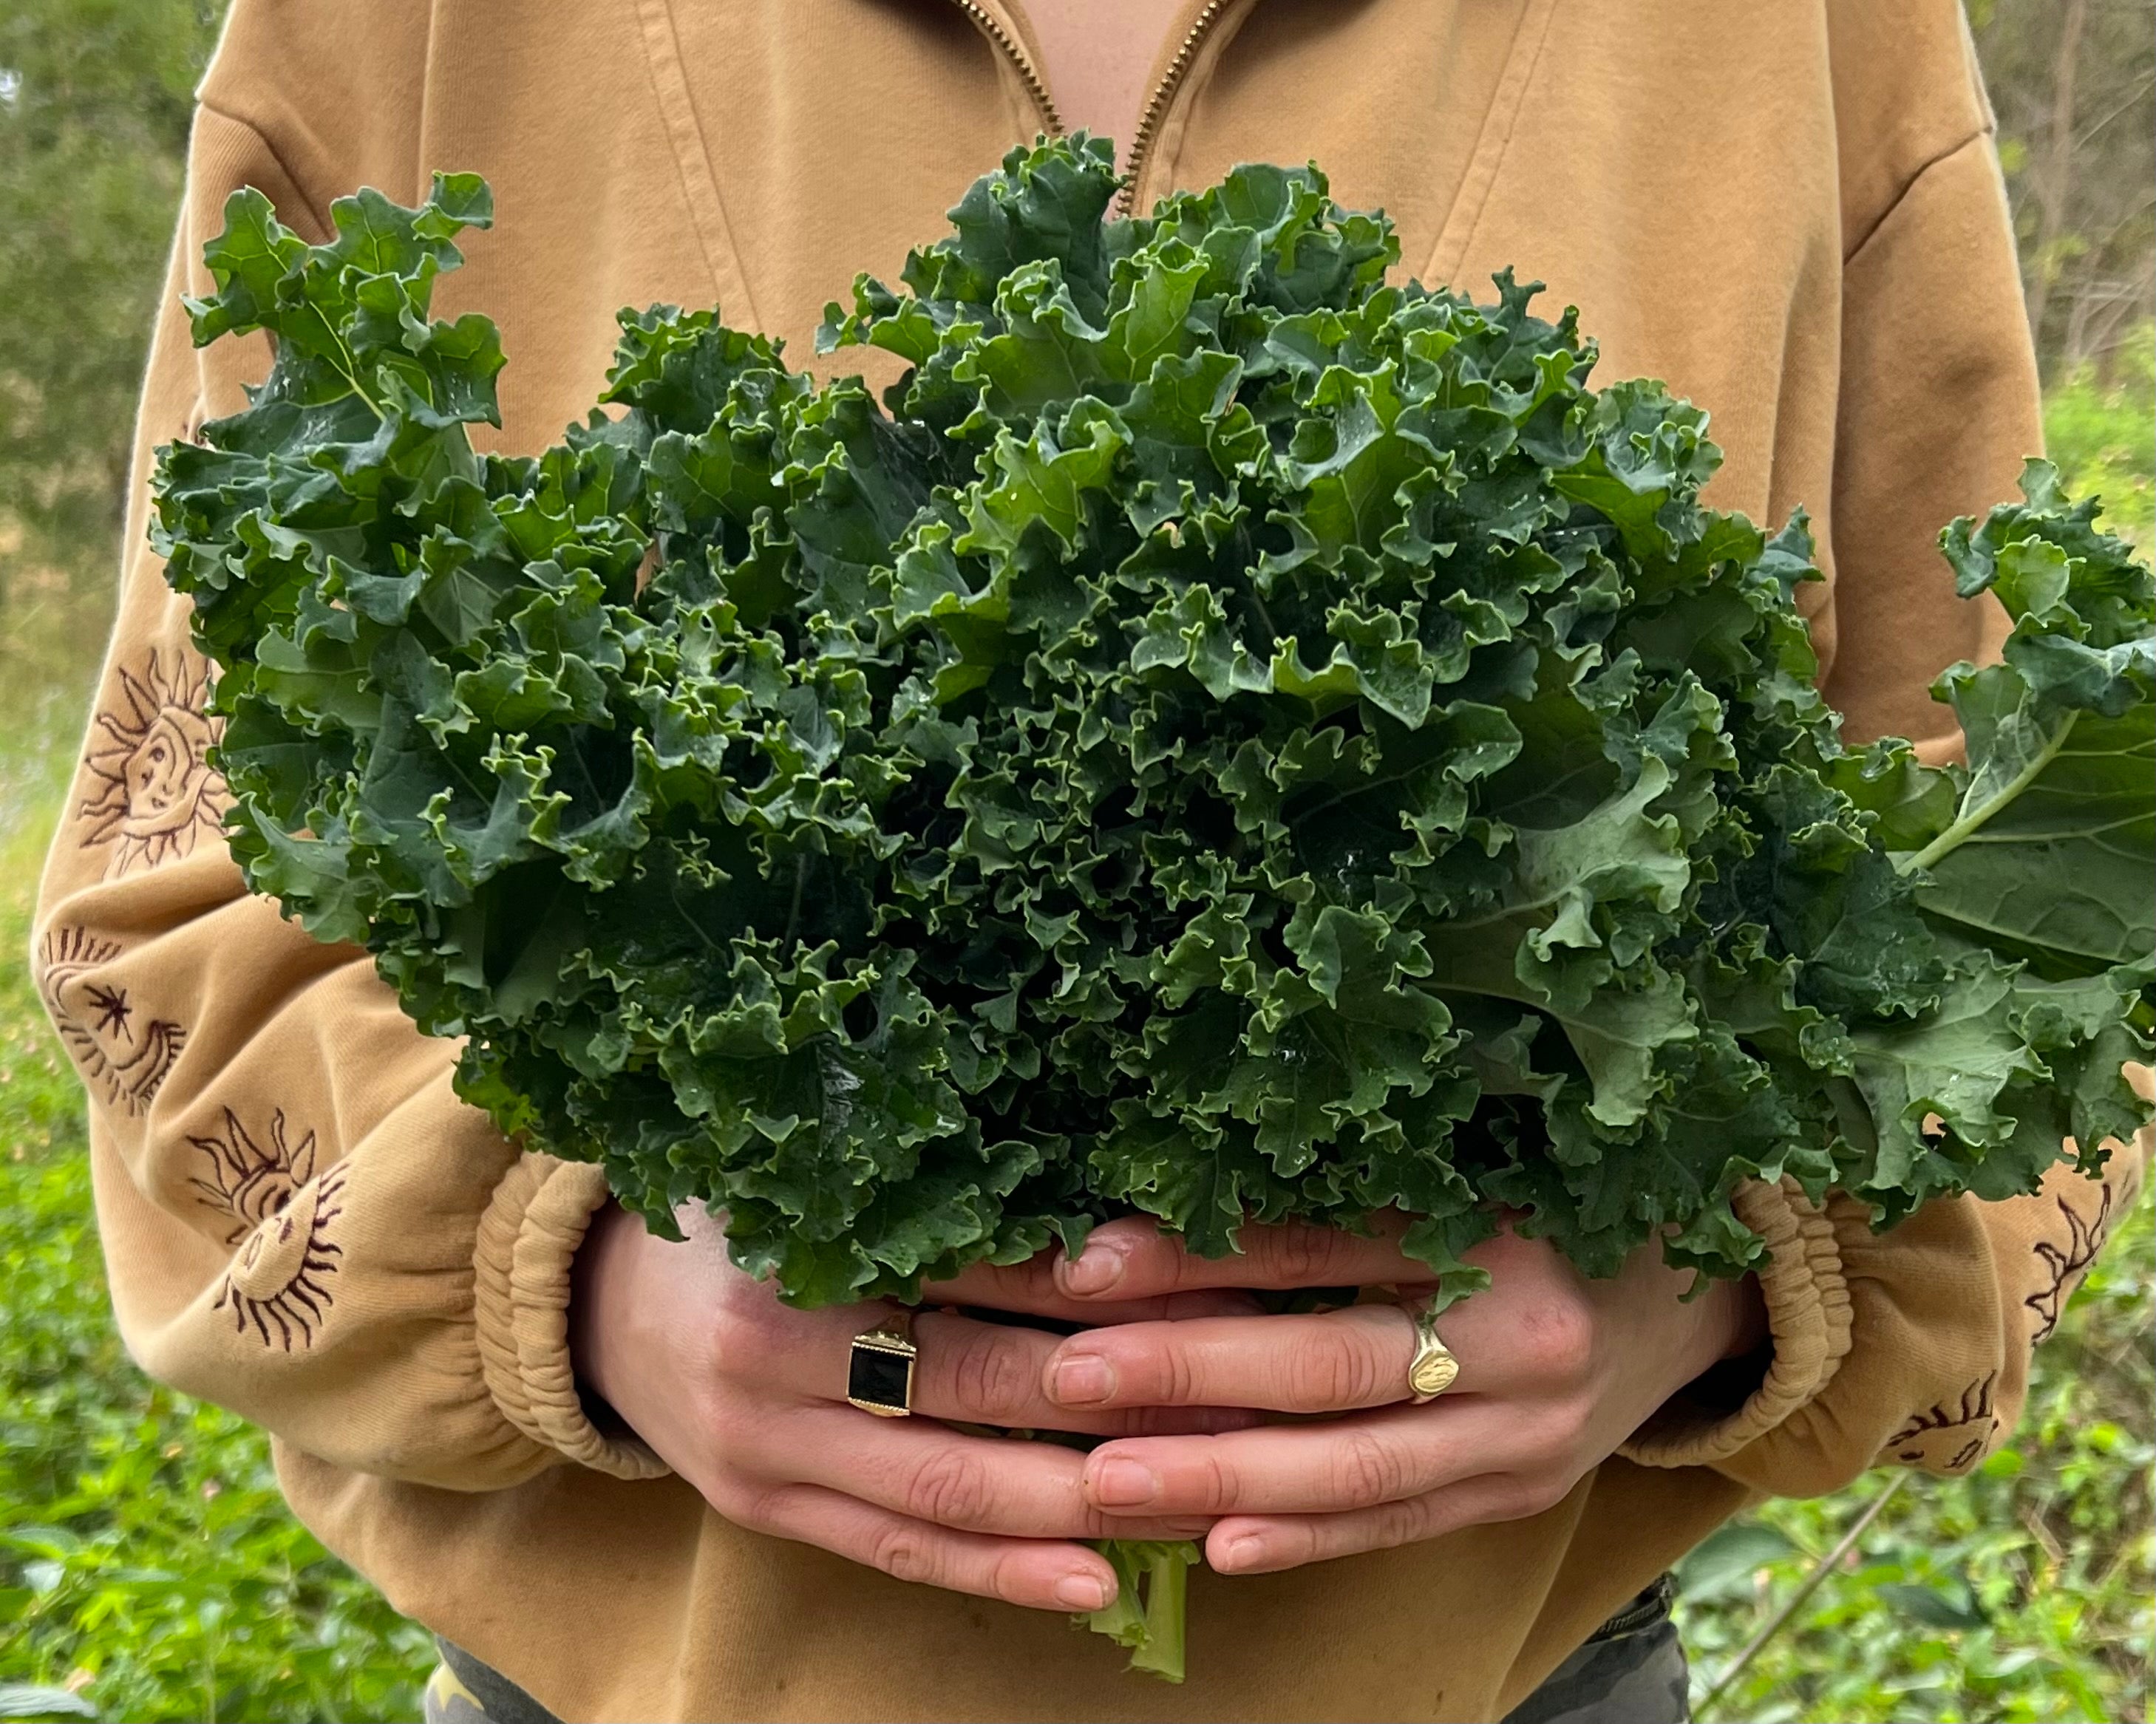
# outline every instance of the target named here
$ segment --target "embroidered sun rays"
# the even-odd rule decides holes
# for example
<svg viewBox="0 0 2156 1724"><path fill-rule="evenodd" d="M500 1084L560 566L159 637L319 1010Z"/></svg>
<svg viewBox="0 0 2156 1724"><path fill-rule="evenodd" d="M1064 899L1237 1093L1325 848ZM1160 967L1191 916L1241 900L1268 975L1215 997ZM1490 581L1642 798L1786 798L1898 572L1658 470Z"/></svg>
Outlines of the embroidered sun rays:
<svg viewBox="0 0 2156 1724"><path fill-rule="evenodd" d="M2056 1202L2066 1224L2066 1236L2063 1244L2041 1239L2034 1245L2034 1255L2043 1266L2044 1285L2025 1298L2024 1304L2038 1319L2032 1342L2038 1344L2049 1338L2057 1325L2067 1298L2098 1252L2112 1224L2112 1192L2108 1182L2097 1186L2097 1198L2092 1213L2086 1217L2061 1193Z"/></svg>
<svg viewBox="0 0 2156 1724"><path fill-rule="evenodd" d="M47 1011L89 1086L110 1106L138 1117L146 1111L185 1047L186 1029L174 1019L159 1016L132 996L130 987L102 972L122 953L121 944L78 925L51 927L41 937L36 956L35 980Z"/></svg>
<svg viewBox="0 0 2156 1724"><path fill-rule="evenodd" d="M334 1302L329 1283L338 1268L342 1249L330 1236L341 1211L345 1173L340 1166L316 1177L316 1138L312 1131L292 1142L284 1112L274 1112L264 1142L257 1140L228 1107L218 1130L188 1140L209 1161L208 1177L192 1179L204 1204L232 1218L235 1224L225 1241L239 1248L219 1288L214 1308L231 1312L237 1331L252 1331L264 1346L310 1347Z"/></svg>
<svg viewBox="0 0 2156 1724"><path fill-rule="evenodd" d="M206 664L188 653L151 648L135 668L114 666L115 690L95 715L92 745L84 758L89 791L76 813L85 824L79 837L84 849L110 845L105 871L108 879L192 854L203 831L216 832L228 798L223 779L208 763L207 753L220 734L221 722L203 711L210 680Z"/></svg>

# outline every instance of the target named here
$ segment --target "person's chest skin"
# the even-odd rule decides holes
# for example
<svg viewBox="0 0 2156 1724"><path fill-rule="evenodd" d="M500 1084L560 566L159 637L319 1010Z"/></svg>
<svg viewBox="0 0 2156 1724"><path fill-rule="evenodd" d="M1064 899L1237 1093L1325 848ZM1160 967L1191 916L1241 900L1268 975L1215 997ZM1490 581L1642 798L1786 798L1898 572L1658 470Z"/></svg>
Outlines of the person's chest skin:
<svg viewBox="0 0 2156 1724"><path fill-rule="evenodd" d="M1029 0L1024 11L1036 43L1041 75L1066 126L1111 138L1116 145L1118 165L1127 167L1133 136L1155 81L1156 62L1181 9L1173 0Z"/></svg>

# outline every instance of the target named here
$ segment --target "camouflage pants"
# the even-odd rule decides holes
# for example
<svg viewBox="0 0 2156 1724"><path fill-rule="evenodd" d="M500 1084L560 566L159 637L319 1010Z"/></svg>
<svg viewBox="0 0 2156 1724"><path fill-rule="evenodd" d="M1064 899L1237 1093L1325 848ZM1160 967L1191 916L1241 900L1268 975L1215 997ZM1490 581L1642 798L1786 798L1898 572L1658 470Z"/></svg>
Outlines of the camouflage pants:
<svg viewBox="0 0 2156 1724"><path fill-rule="evenodd" d="M1689 1718L1686 1661L1668 1613L1672 1591L1666 1576L1616 1616L1502 1721L1502 1724L1686 1724ZM441 1642L442 1662L424 1693L424 1724L559 1724L559 1721L529 1695L457 1647Z"/></svg>

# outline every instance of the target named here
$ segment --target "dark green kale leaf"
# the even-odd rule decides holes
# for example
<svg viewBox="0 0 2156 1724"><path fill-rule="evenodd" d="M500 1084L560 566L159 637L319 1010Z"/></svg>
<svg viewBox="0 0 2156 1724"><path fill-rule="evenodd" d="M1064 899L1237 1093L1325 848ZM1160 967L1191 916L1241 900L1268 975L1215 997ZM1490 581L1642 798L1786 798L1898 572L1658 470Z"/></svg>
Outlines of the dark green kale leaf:
<svg viewBox="0 0 2156 1724"><path fill-rule="evenodd" d="M1953 704L1969 742L1969 769L1953 774L1959 803L1904 861L1920 874L1923 911L1984 943L2027 957L2047 976L2088 975L2119 964L2146 963L2156 942L2156 897L2148 863L2156 846L2156 646L2148 620L2156 606L2149 570L2134 562L2128 545L2094 528L2095 503L2067 504L2051 463L2031 461L2023 481L2025 504L1996 507L1980 528L1966 518L1947 529L1942 541L1964 596L1992 591L2015 621L2000 665L1955 664L1942 676L1938 693Z"/></svg>
<svg viewBox="0 0 2156 1724"><path fill-rule="evenodd" d="M819 384L711 310L628 312L602 413L535 459L475 454L501 356L484 319L430 320L430 285L489 208L476 179L445 175L416 212L367 192L336 206L336 240L311 249L242 192L207 258L218 292L193 307L198 339L268 329L276 366L246 410L160 454L156 538L220 674L233 848L250 880L323 938L363 941L423 1029L464 1039L459 1086L508 1132L604 1167L614 1190L663 1231L687 1201L724 1209L736 1255L804 1304L897 1294L976 1260L1014 1261L1135 1208L1219 1254L1253 1218L1358 1226L1393 1208L1446 1296L1481 1284L1462 1258L1507 1205L1594 1274L1656 1237L1671 1261L1728 1276L1763 1255L1727 1201L1750 1178L1856 1192L1889 1220L1938 1193L2027 1190L2074 1134L2087 1164L2144 1115L2118 1075L2151 1026L2151 582L2036 465L2025 505L1948 534L1964 593L1995 589L2017 620L2004 664L1943 680L1971 736L1971 767L1933 772L1898 742L1845 750L1794 600L1812 555L1801 516L1774 536L1698 500L1719 459L1702 412L1645 382L1589 387L1594 348L1506 274L1491 303L1385 280L1399 251L1383 218L1338 209L1317 170L1256 167L1116 221L1111 152L1083 136L1014 151L952 211L952 233L826 316L827 346L880 346L911 366L880 404L854 378Z"/></svg>

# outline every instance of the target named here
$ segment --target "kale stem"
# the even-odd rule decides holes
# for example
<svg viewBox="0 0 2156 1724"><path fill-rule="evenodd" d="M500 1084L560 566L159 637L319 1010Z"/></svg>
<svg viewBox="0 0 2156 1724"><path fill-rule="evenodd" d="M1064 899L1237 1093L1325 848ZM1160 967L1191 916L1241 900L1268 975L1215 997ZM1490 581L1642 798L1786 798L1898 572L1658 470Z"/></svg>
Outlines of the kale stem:
<svg viewBox="0 0 2156 1724"><path fill-rule="evenodd" d="M1185 1679L1186 1660L1187 1570L1203 1557L1195 1543L1110 1539L1094 1545L1111 1562L1119 1583L1116 1598L1106 1608L1074 1619L1132 1650L1128 1666L1178 1684Z"/></svg>
<svg viewBox="0 0 2156 1724"><path fill-rule="evenodd" d="M1186 1665L1187 1574L1189 1562L1185 1552L1189 1548L1160 1544L1148 1552L1144 1643L1132 1654L1132 1668L1147 1670L1173 1683L1184 1680Z"/></svg>
<svg viewBox="0 0 2156 1724"><path fill-rule="evenodd" d="M1895 866L1903 875L1930 866L1953 852L2027 788L2058 755L2080 719L2079 711L2069 714L2056 732L2020 772L1985 802L1964 813L1922 849L1899 859Z"/></svg>
<svg viewBox="0 0 2156 1724"><path fill-rule="evenodd" d="M330 327L330 332L336 343L342 362L331 362L355 393L379 421L387 418L385 410L359 380L357 361L341 331ZM329 326L324 319L325 327Z"/></svg>

